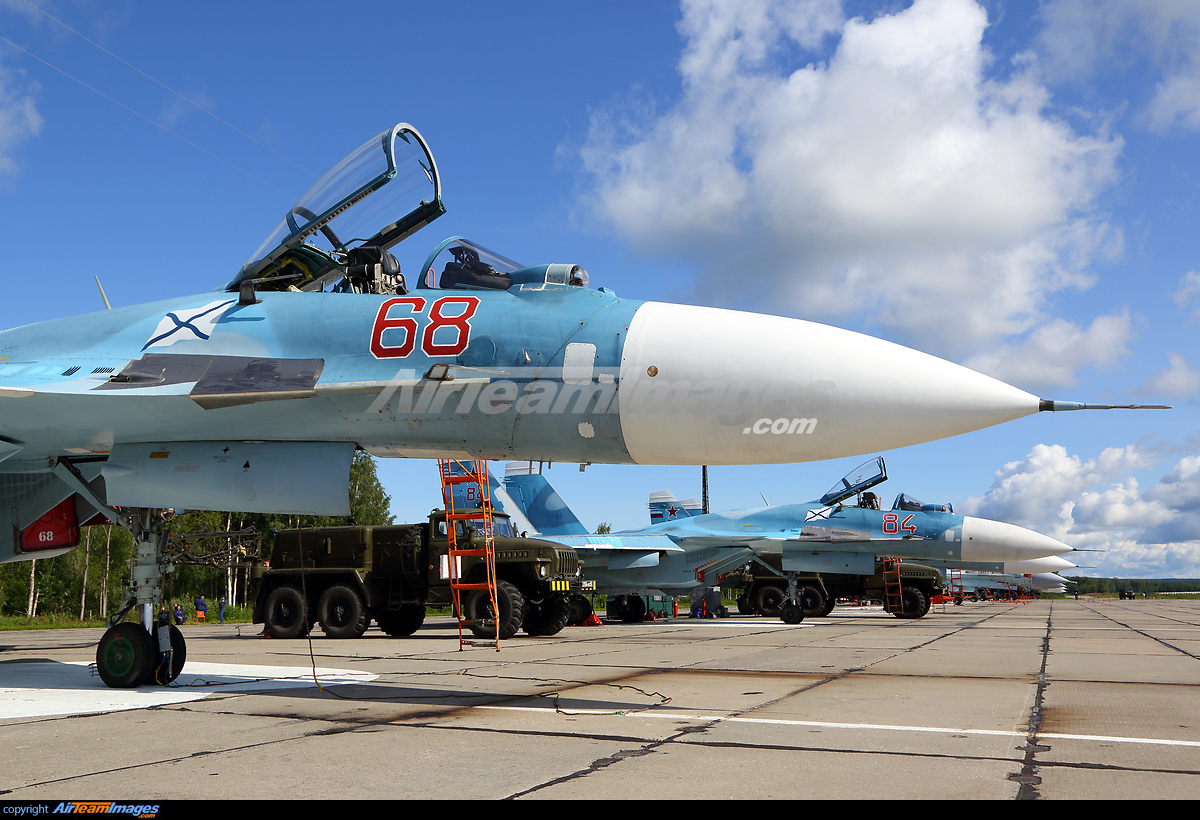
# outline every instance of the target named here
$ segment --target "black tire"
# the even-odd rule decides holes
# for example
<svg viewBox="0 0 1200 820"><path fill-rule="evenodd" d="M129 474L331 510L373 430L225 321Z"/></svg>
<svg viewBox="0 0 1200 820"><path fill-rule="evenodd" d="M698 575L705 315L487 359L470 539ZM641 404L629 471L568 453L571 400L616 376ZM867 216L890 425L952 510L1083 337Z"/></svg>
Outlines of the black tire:
<svg viewBox="0 0 1200 820"><path fill-rule="evenodd" d="M837 599L835 595L830 595L827 599L825 605L820 613L820 617L828 616L833 610L835 608Z"/></svg>
<svg viewBox="0 0 1200 820"><path fill-rule="evenodd" d="M502 580L497 582L496 590L497 604L500 612L499 623L499 637L503 640L511 638L516 635L520 628L525 606L524 598L514 585ZM488 590L475 590L467 601L466 610L471 623L469 628L476 637L491 639L496 637L497 620L492 612L491 599Z"/></svg>
<svg viewBox="0 0 1200 820"><path fill-rule="evenodd" d="M753 615L756 611L750 601L748 596L743 594L738 597L737 602L737 607L740 614L745 615Z"/></svg>
<svg viewBox="0 0 1200 820"><path fill-rule="evenodd" d="M382 631L393 637L403 637L411 635L417 631L423 623L426 613L426 607L422 604L406 604L401 606L399 610L390 611L380 616L377 620Z"/></svg>
<svg viewBox="0 0 1200 820"><path fill-rule="evenodd" d="M155 663L147 682L160 685L167 685L173 682L180 674L186 661L186 643L181 632L174 624L168 625L171 651L169 656L159 651L157 635L151 638L155 653Z"/></svg>
<svg viewBox="0 0 1200 820"><path fill-rule="evenodd" d="M336 584L323 591L318 604L318 620L324 633L330 638L341 639L351 639L361 637L369 626L370 617L360 591L346 584Z"/></svg>
<svg viewBox="0 0 1200 820"><path fill-rule="evenodd" d="M529 636L551 636L557 634L567 625L570 609L570 601L566 595L554 595L540 603L530 606L523 620L523 629Z"/></svg>
<svg viewBox="0 0 1200 820"><path fill-rule="evenodd" d="M758 612L767 617L779 617L781 613L781 608L786 596L785 589L780 586L772 584L765 584L758 587L753 594L753 603Z"/></svg>
<svg viewBox="0 0 1200 820"><path fill-rule="evenodd" d="M781 607L781 611L780 616L784 623L791 625L799 624L803 621L804 615L803 609L799 606L790 602L785 602Z"/></svg>
<svg viewBox="0 0 1200 820"><path fill-rule="evenodd" d="M265 626L272 637L285 639L303 637L308 633L310 626L309 606L301 590L293 585L281 585L272 590L267 597L264 618Z"/></svg>
<svg viewBox="0 0 1200 820"><path fill-rule="evenodd" d="M584 596L576 594L572 594L567 601L569 606L567 626L577 626L583 623L594 611L590 599Z"/></svg>
<svg viewBox="0 0 1200 820"><path fill-rule="evenodd" d="M914 619L922 617L928 610L929 606L928 599L922 591L915 587L903 585L901 593L903 611L893 613L896 617L906 619Z"/></svg>
<svg viewBox="0 0 1200 820"><path fill-rule="evenodd" d="M800 606L803 612L804 617L819 617L824 614L823 612L826 602L825 596L817 586L802 586L799 591Z"/></svg>
<svg viewBox="0 0 1200 820"><path fill-rule="evenodd" d="M614 615L623 623L637 623L642 621L646 612L645 603L641 596L631 595L619 595L613 602Z"/></svg>
<svg viewBox="0 0 1200 820"><path fill-rule="evenodd" d="M153 670L157 656L157 643L152 641L150 634L138 623L122 622L107 630L98 644L96 660L98 673L105 684L112 688L135 688L145 683Z"/></svg>

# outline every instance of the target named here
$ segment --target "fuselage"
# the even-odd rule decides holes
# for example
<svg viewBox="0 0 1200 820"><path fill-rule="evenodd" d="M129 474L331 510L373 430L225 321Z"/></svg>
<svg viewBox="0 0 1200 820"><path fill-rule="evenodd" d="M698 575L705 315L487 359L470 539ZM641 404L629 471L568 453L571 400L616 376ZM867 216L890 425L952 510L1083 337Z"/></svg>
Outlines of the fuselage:
<svg viewBox="0 0 1200 820"><path fill-rule="evenodd" d="M254 304L238 304L238 294L219 291L0 331L0 437L15 445L0 470L36 470L62 455L104 454L122 442L242 440L351 442L379 456L475 455L480 457L614 463L778 463L844 456L930 440L1038 412L1036 397L957 365L871 337L801 320L617 298L606 290L546 285L498 290L417 289L402 297L347 293L261 292Z"/></svg>
<svg viewBox="0 0 1200 820"><path fill-rule="evenodd" d="M942 566L978 564L999 570L1015 562L1069 553L1070 545L1014 525L950 513L897 510L884 511L840 505L830 507L814 502L706 514L666 521L642 529L605 535L555 535L550 538L578 549L585 566L585 574L607 588L685 589L702 583L695 572L703 568L710 577L756 558L769 558L787 571L872 573L875 558L886 556Z"/></svg>

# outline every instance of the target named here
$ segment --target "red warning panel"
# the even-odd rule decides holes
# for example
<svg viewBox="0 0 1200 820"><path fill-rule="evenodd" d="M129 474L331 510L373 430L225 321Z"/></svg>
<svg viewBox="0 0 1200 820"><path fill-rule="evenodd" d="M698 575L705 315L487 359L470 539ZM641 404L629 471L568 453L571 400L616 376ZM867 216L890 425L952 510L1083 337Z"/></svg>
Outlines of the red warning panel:
<svg viewBox="0 0 1200 820"><path fill-rule="evenodd" d="M22 537L22 553L46 549L59 549L78 545L80 537L76 516L75 497L71 496L42 516L33 524L23 530Z"/></svg>

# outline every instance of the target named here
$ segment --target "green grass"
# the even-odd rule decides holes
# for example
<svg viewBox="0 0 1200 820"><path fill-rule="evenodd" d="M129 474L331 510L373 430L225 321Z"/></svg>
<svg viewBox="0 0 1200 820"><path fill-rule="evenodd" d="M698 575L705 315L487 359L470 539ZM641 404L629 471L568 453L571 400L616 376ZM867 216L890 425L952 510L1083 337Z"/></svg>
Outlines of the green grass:
<svg viewBox="0 0 1200 820"><path fill-rule="evenodd" d="M105 619L95 618L83 620L60 614L50 615L39 615L32 618L21 616L0 616L0 631L77 628L106 627ZM253 615L250 607L226 607L225 623L250 623ZM220 624L215 606L208 611L208 621L201 625ZM185 626L197 626L191 607L185 607L188 617Z"/></svg>
<svg viewBox="0 0 1200 820"><path fill-rule="evenodd" d="M39 615L32 618L21 616L0 616L0 631L76 628L105 627L105 621L101 619L81 620L63 615Z"/></svg>

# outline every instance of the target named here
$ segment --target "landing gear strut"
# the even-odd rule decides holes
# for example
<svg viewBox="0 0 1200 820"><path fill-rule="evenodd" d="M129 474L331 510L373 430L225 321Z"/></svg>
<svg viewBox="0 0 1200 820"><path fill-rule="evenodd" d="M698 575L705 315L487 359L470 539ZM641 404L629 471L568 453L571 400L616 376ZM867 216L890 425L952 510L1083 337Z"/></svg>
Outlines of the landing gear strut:
<svg viewBox="0 0 1200 820"><path fill-rule="evenodd" d="M132 574L133 590L123 609L109 621L110 625L97 646L96 669L105 684L115 688L134 688L148 682L165 685L174 681L182 670L186 657L185 641L179 629L169 623L168 615L162 608L162 575L173 571L175 560L166 554L168 537L167 525L174 517L174 510L157 508L114 508L97 496L90 484L69 459L60 458L53 469L54 473L97 509L131 533L135 547L135 559ZM132 610L137 614L136 622L123 622L125 615Z"/></svg>
<svg viewBox="0 0 1200 820"><path fill-rule="evenodd" d="M785 624L793 625L801 623L804 617L800 592L797 583L797 572L784 572L787 579L786 597L781 607L781 618Z"/></svg>
<svg viewBox="0 0 1200 820"><path fill-rule="evenodd" d="M161 575L174 570L173 564L163 558L163 547L166 537L166 525L174 515L172 510L150 509L129 509L120 513L118 521L133 535L136 553L132 576L134 588L133 599L117 617L121 617L132 608L137 613L138 621L114 623L104 634L97 647L96 668L105 685L115 688L134 688L147 683L165 685L174 681L182 671L186 658L186 645L180 629L169 623L166 611L155 614L162 604Z"/></svg>

